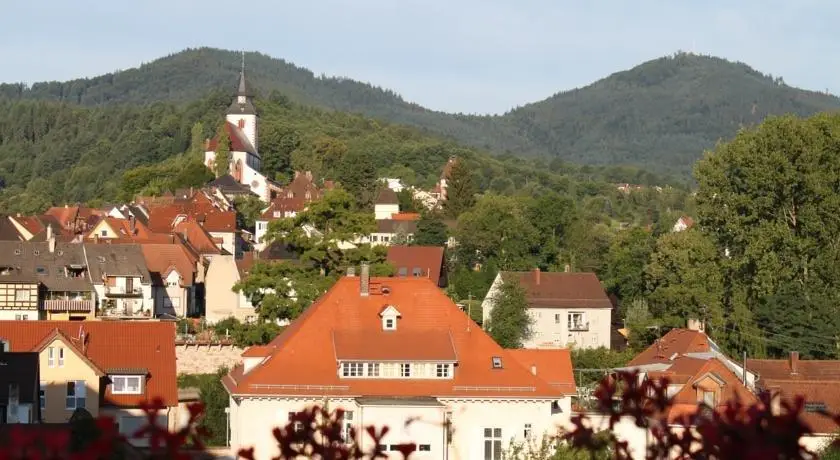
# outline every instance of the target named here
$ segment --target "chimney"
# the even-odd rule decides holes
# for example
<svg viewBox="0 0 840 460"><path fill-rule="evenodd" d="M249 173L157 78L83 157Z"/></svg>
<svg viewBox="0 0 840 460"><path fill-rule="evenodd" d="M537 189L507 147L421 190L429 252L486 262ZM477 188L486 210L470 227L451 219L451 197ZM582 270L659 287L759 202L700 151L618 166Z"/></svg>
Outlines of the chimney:
<svg viewBox="0 0 840 460"><path fill-rule="evenodd" d="M355 275L355 267L353 266L349 266L347 269L347 276L350 277L354 277Z"/></svg>
<svg viewBox="0 0 840 460"><path fill-rule="evenodd" d="M790 357L789 361L790 371L791 375L795 375L798 373L797 369L798 367L799 355L798 351L791 351L790 353Z"/></svg>
<svg viewBox="0 0 840 460"><path fill-rule="evenodd" d="M531 365L531 373L536 376L537 374L537 366L535 365Z"/></svg>
<svg viewBox="0 0 840 460"><path fill-rule="evenodd" d="M567 273L569 273L571 271L571 267L570 264L565 264L564 268L564 272Z"/></svg>
<svg viewBox="0 0 840 460"><path fill-rule="evenodd" d="M46 231L46 237L48 245L49 250L50 254L55 252L56 244L56 239L51 225L48 225Z"/></svg>
<svg viewBox="0 0 840 460"><path fill-rule="evenodd" d="M369 265L366 261L361 264L360 289L360 296L368 296L369 294L370 275L369 274Z"/></svg>
<svg viewBox="0 0 840 460"><path fill-rule="evenodd" d="M136 233L136 219L134 215L133 214L129 214L130 231L131 235L135 235Z"/></svg>
<svg viewBox="0 0 840 460"><path fill-rule="evenodd" d="M533 273L536 285L540 285L540 274L541 272L539 268L538 267L533 269Z"/></svg>
<svg viewBox="0 0 840 460"><path fill-rule="evenodd" d="M687 328L692 331L704 332L705 328L703 322L697 319L693 318L689 318L687 321Z"/></svg>

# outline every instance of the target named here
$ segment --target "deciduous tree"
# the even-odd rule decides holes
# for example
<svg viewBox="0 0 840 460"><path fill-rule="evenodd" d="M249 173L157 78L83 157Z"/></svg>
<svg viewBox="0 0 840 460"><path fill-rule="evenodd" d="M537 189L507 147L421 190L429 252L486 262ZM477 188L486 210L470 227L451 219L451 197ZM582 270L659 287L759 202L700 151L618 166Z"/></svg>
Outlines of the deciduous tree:
<svg viewBox="0 0 840 460"><path fill-rule="evenodd" d="M493 308L488 319L488 323L485 327L492 338L500 345L505 348L521 348L524 341L530 337L532 321L527 311L527 305L526 292L515 279L505 279L499 290L492 294Z"/></svg>

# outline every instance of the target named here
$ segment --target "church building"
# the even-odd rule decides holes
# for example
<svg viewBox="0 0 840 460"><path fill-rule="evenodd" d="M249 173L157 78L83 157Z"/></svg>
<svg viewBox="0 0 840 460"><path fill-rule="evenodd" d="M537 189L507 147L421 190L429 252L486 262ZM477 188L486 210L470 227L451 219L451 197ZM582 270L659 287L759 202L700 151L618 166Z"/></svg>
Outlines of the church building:
<svg viewBox="0 0 840 460"><path fill-rule="evenodd" d="M265 202L270 202L273 192L279 189L279 185L270 180L260 173L261 163L261 158L258 152L258 119L256 109L253 103L253 95L249 90L245 77L244 58L237 92L235 98L227 111L224 128L230 140L230 155L229 174L239 183L244 185ZM218 143L218 135L207 142L204 162L210 170L215 170L216 154Z"/></svg>

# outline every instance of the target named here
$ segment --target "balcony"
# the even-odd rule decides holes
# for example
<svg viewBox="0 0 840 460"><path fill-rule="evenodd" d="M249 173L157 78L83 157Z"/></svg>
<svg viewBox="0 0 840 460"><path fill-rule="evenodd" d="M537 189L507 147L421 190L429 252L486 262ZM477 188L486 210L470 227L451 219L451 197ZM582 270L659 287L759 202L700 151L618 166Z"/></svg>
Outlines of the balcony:
<svg viewBox="0 0 840 460"><path fill-rule="evenodd" d="M582 332L589 331L589 323L587 322L577 322L573 323L569 323L568 328L569 332Z"/></svg>
<svg viewBox="0 0 840 460"><path fill-rule="evenodd" d="M43 308L45 311L57 313L64 312L87 313L93 312L95 307L95 302L92 300L43 300Z"/></svg>
<svg viewBox="0 0 840 460"><path fill-rule="evenodd" d="M143 293L142 288L139 287L127 288L124 286L105 286L105 295L108 297L142 297Z"/></svg>

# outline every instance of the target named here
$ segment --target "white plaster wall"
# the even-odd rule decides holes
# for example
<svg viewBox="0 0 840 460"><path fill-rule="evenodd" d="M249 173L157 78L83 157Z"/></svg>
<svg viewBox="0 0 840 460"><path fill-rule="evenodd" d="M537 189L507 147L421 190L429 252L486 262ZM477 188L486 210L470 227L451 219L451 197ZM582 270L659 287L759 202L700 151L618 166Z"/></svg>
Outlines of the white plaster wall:
<svg viewBox="0 0 840 460"><path fill-rule="evenodd" d="M39 320L39 310L23 309L18 309L16 310L0 310L0 320L16 320L16 315L27 315L27 320Z"/></svg>
<svg viewBox="0 0 840 460"><path fill-rule="evenodd" d="M399 204L375 204L374 213L375 211L375 220L383 220L390 219L393 214L399 213Z"/></svg>
<svg viewBox="0 0 840 460"><path fill-rule="evenodd" d="M649 436L648 431L644 428L637 427L634 420L630 417L624 417L613 427L613 433L619 441L627 441L632 460L640 460L646 458L646 452L649 441ZM593 429L597 432L609 429L609 417L599 414L587 413L586 416ZM570 424L567 428L573 428Z"/></svg>
<svg viewBox="0 0 840 460"><path fill-rule="evenodd" d="M418 407L359 407L353 399L333 399L328 402L329 409L341 408L354 411L354 421L358 433L362 427L373 425L379 428L388 425L391 431L384 439L386 444L409 442L420 444L430 444L432 450L427 454L415 453L418 459L484 460L484 428L501 428L503 445L508 446L511 441L519 442L524 441L525 423L531 423L534 441L542 439L543 434L556 434L559 426L567 425L571 414L569 398L563 398L561 405L564 413L551 416L551 400L466 400L439 400L446 406L441 408ZM321 398L301 399L259 399L243 398L238 404L232 397L230 401L231 425L231 443L233 451L246 447L254 447L256 459L268 459L278 453L271 431L273 427L284 426L288 420L288 413L302 410L314 404L322 405L325 401ZM443 448L445 428L444 419L446 411L452 412L453 437L447 452ZM419 417L405 428L405 421L413 417ZM367 450L370 446L362 437L363 448Z"/></svg>
<svg viewBox="0 0 840 460"><path fill-rule="evenodd" d="M264 238L267 233L268 225L269 221L265 220L255 220L255 240L256 242L255 247L259 250L264 249L265 245Z"/></svg>
<svg viewBox="0 0 840 460"><path fill-rule="evenodd" d="M257 125L257 119L256 115L244 114L226 114L226 120L233 125L238 127L240 118L245 121L245 125L242 131L257 151L258 151Z"/></svg>
<svg viewBox="0 0 840 460"><path fill-rule="evenodd" d="M210 236L214 238L221 238L222 240L221 249L227 250L231 254L235 254L235 232L209 232Z"/></svg>
<svg viewBox="0 0 840 460"><path fill-rule="evenodd" d="M453 436L449 449L449 458L460 460L484 460L484 428L502 428L503 449L508 448L511 442L525 442L525 424L531 424L533 442L539 442L544 435L556 435L560 426L567 425L570 414L570 398L562 398L563 414L551 415L551 400L441 400L452 413Z"/></svg>
<svg viewBox="0 0 840 460"><path fill-rule="evenodd" d="M250 316L255 316L256 312L251 303L245 298L244 294L235 292L231 289L239 279L239 275L233 255L217 255L212 259L208 268L205 280L205 318L208 324L213 324L231 316L235 317L241 321L245 321Z"/></svg>
<svg viewBox="0 0 840 460"><path fill-rule="evenodd" d="M610 347L611 309L595 309L591 308L581 309L551 308L529 308L529 314L532 319L532 336L523 343L525 348L544 348L573 346L583 348ZM588 331L568 331L568 312L583 312L585 316L585 321L589 323ZM560 323L556 322L556 315L559 315Z"/></svg>

